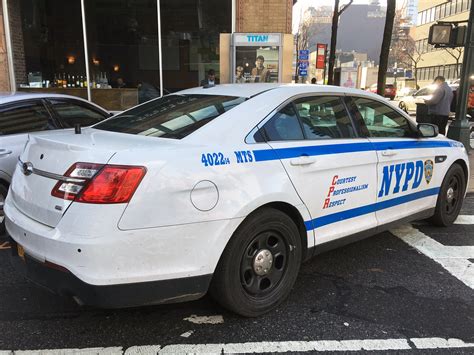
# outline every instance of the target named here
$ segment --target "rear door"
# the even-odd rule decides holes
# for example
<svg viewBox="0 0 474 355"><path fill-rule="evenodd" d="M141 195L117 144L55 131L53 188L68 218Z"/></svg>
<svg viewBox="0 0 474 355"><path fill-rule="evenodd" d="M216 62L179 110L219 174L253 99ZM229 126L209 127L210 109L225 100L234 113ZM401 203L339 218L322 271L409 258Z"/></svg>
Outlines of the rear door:
<svg viewBox="0 0 474 355"><path fill-rule="evenodd" d="M353 101L370 140L374 145L377 151L378 162L377 171L377 193L376 214L379 225L383 225L418 213L434 207L439 189L439 177L444 174L439 171L444 170L442 166L435 168L436 155L440 159L444 153L439 149L445 149L449 142L422 138L418 138L416 126L400 113L388 105L380 101L362 97L354 97Z"/></svg>
<svg viewBox="0 0 474 355"><path fill-rule="evenodd" d="M345 106L343 97L331 95L325 96L318 95L298 98L286 104L274 113L272 117L263 125L262 130L270 146L275 150L298 193L310 212L312 221L305 221L308 230L315 229L315 244L321 244L354 233L376 227L375 213L369 207L376 202L376 170L377 158L370 142L365 138L359 138Z"/></svg>

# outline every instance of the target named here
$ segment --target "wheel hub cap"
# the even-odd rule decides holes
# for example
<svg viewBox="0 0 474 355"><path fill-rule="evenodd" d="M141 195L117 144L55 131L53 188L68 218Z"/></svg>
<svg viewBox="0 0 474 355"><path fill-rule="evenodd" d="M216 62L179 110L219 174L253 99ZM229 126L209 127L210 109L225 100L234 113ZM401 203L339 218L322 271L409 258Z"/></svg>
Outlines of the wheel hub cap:
<svg viewBox="0 0 474 355"><path fill-rule="evenodd" d="M253 268L255 273L260 276L266 275L270 272L273 262L273 257L272 253L268 250L266 249L262 249L255 255L253 263Z"/></svg>
<svg viewBox="0 0 474 355"><path fill-rule="evenodd" d="M3 195L0 195L0 223L1 225L4 221L4 199Z"/></svg>
<svg viewBox="0 0 474 355"><path fill-rule="evenodd" d="M454 190L451 186L447 191L447 198L448 202L451 202L453 200L454 196Z"/></svg>

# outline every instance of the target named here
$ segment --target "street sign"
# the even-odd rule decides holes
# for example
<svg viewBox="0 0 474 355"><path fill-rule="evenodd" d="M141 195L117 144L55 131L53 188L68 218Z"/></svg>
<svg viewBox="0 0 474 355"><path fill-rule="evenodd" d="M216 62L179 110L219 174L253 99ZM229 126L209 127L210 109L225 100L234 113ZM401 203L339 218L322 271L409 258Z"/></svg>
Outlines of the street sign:
<svg viewBox="0 0 474 355"><path fill-rule="evenodd" d="M308 65L308 62L299 62L298 64L298 68L301 69L307 69Z"/></svg>
<svg viewBox="0 0 474 355"><path fill-rule="evenodd" d="M299 52L298 57L299 61L309 60L309 50L299 50Z"/></svg>
<svg viewBox="0 0 474 355"><path fill-rule="evenodd" d="M307 71L305 68L304 70L302 69L299 70L299 75L302 76L307 76Z"/></svg>

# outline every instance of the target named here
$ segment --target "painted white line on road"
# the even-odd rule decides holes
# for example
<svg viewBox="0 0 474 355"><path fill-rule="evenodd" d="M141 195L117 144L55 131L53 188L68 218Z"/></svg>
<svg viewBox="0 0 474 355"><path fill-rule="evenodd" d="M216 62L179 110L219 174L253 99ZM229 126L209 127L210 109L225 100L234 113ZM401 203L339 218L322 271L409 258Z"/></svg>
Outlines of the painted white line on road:
<svg viewBox="0 0 474 355"><path fill-rule="evenodd" d="M417 349L444 349L461 348L474 347L474 343L466 343L459 339L452 338L448 339L440 338L411 338L410 340L414 343Z"/></svg>
<svg viewBox="0 0 474 355"><path fill-rule="evenodd" d="M271 353L292 352L331 351L351 351L370 350L375 351L412 349L406 339L370 339L368 340L345 340L339 341L333 340L311 341L266 342L231 343L227 344L191 344L173 345L165 346L158 354L183 353Z"/></svg>
<svg viewBox="0 0 474 355"><path fill-rule="evenodd" d="M435 261L440 264L450 273L468 286L474 289L474 264L470 262L467 258L463 259L457 257L456 252L459 252L459 249L453 249L453 247L447 247L429 237L412 226L410 225L405 225L390 231L390 232L401 239L408 244Z"/></svg>
<svg viewBox="0 0 474 355"><path fill-rule="evenodd" d="M459 215L454 224L474 224L474 215Z"/></svg>
<svg viewBox="0 0 474 355"><path fill-rule="evenodd" d="M420 349L437 349L474 348L474 343L467 343L462 340L454 338L416 338L406 339L400 338L398 339L376 339L354 340L335 340L301 341L261 342L233 343L201 344L181 344L169 345L162 348L160 345L136 346L128 348L123 354L122 347L75 349L37 350L17 351L0 351L0 355L106 355L124 354L129 355L145 355L195 353L270 353L293 352L341 352L366 350L367 351L386 351ZM412 342L410 346L409 340Z"/></svg>
<svg viewBox="0 0 474 355"><path fill-rule="evenodd" d="M126 350L124 354L127 355L148 355L157 354L161 348L161 346L157 345L150 345L148 346L134 346L127 349Z"/></svg>
<svg viewBox="0 0 474 355"><path fill-rule="evenodd" d="M73 349L56 349L34 350L30 350L14 351L14 355L122 355L123 353L122 347L112 347L102 348L97 348Z"/></svg>
<svg viewBox="0 0 474 355"><path fill-rule="evenodd" d="M182 319L196 324L217 324L224 323L224 320L222 315L207 316L203 316L191 315L192 316Z"/></svg>

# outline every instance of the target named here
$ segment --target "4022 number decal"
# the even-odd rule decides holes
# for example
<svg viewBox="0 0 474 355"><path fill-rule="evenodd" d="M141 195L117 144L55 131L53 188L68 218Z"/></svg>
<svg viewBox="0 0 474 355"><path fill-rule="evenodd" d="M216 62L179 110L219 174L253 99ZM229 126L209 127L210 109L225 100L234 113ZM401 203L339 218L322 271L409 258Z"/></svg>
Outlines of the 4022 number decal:
<svg viewBox="0 0 474 355"><path fill-rule="evenodd" d="M225 165L230 164L230 160L227 156L226 158L223 153L219 152L215 153L203 153L201 157L201 162L202 162L204 166L214 166Z"/></svg>

